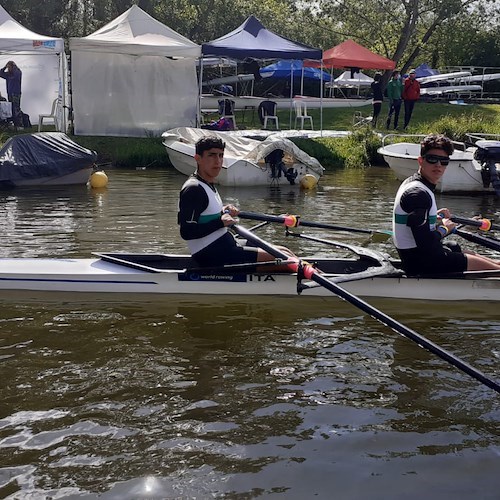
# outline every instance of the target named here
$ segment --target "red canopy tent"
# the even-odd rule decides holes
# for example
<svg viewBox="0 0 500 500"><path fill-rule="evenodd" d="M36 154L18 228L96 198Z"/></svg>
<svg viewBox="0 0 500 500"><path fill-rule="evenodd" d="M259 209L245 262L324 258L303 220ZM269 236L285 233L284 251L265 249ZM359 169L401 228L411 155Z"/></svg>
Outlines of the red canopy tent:
<svg viewBox="0 0 500 500"><path fill-rule="evenodd" d="M304 66L320 67L321 66L328 68L353 68L390 70L395 68L395 62L372 52L366 48L351 40L346 41L334 47L329 49L323 53L323 58L321 62L315 61L305 61Z"/></svg>

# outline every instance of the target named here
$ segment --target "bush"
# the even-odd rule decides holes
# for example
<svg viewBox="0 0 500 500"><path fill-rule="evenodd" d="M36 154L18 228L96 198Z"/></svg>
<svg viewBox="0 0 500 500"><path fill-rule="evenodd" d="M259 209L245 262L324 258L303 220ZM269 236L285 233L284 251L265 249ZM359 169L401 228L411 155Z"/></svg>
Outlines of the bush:
<svg viewBox="0 0 500 500"><path fill-rule="evenodd" d="M497 134L500 134L500 119L497 117L492 117L477 113L471 113L473 114L457 116L445 115L436 120L420 125L418 133L426 134L431 132L443 134L455 141L466 141L466 134L471 132Z"/></svg>
<svg viewBox="0 0 500 500"><path fill-rule="evenodd" d="M376 150L381 146L381 141L380 136L376 134L368 127L363 128L352 131L350 135L343 137L329 137L310 139L292 139L296 144L308 154L316 158L322 163L325 168L356 168L365 167L375 164L380 164L382 161Z"/></svg>

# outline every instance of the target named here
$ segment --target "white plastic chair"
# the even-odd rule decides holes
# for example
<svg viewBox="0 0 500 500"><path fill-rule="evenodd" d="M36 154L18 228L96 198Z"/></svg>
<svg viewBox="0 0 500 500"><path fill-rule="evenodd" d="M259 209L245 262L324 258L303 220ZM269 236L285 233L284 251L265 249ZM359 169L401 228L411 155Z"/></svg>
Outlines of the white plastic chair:
<svg viewBox="0 0 500 500"><path fill-rule="evenodd" d="M52 108L50 114L39 114L38 127L38 132L40 132L43 126L43 122L47 119L52 120L52 122L55 126L56 130L59 130L58 124L57 111L58 105L61 99L57 98L53 101L52 106Z"/></svg>
<svg viewBox="0 0 500 500"><path fill-rule="evenodd" d="M312 117L307 114L307 107L306 103L299 100L294 100L293 103L296 116L295 117L295 128L297 128L297 121L300 120L300 130L304 129L304 123L307 119L310 122L311 130L314 130L313 121Z"/></svg>

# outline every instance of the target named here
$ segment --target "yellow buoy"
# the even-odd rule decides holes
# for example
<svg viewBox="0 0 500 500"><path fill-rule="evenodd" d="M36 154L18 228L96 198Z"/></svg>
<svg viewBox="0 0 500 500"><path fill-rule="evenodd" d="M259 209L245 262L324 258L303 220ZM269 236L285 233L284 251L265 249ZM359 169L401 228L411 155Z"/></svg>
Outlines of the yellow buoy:
<svg viewBox="0 0 500 500"><path fill-rule="evenodd" d="M301 188L306 189L312 189L317 186L318 181L315 176L314 176L310 174L305 174L300 181L300 184Z"/></svg>
<svg viewBox="0 0 500 500"><path fill-rule="evenodd" d="M102 188L107 186L108 182L108 178L104 171L96 171L91 175L90 180L90 184L92 188Z"/></svg>

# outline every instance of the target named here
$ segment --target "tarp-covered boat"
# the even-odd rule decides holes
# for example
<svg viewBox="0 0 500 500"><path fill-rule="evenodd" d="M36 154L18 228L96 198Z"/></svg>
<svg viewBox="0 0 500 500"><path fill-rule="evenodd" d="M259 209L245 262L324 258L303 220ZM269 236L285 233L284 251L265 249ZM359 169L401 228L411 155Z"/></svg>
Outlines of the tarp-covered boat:
<svg viewBox="0 0 500 500"><path fill-rule="evenodd" d="M263 141L248 138L227 132L220 132L203 129L183 127L166 131L162 134L163 142L167 150L171 162L178 171L186 175L191 175L196 171L195 150L195 143L204 136L214 135L221 138L226 144L222 169L216 180L218 184L228 186L248 186L271 185L280 183L301 185L302 180L306 175L315 184L323 174L324 169L317 159L310 156L286 138L271 135Z"/></svg>
<svg viewBox="0 0 500 500"><path fill-rule="evenodd" d="M0 151L0 187L85 184L88 182L97 158L97 153L81 146L70 139L66 134L59 132L43 132L31 134L25 134L14 136L8 139Z"/></svg>

